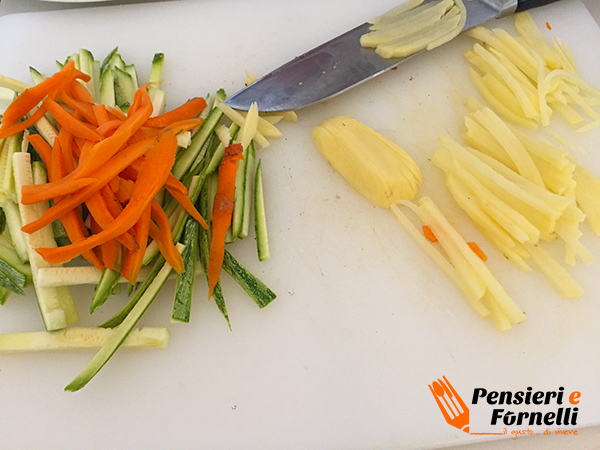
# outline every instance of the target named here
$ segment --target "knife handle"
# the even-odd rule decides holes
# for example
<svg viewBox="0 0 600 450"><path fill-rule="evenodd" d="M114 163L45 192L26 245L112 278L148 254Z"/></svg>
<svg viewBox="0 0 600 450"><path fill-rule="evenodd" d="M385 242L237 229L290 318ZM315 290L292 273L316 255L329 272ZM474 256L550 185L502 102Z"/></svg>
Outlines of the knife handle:
<svg viewBox="0 0 600 450"><path fill-rule="evenodd" d="M516 12L520 12L546 5L553 3L560 0L518 0L517 5Z"/></svg>

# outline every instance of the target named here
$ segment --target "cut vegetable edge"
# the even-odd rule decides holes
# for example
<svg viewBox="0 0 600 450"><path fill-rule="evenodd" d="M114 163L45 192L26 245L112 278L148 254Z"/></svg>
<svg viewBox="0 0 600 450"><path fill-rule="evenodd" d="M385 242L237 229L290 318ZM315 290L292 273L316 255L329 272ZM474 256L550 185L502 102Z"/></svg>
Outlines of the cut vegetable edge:
<svg viewBox="0 0 600 450"><path fill-rule="evenodd" d="M68 327L68 328L56 331L25 332L0 334L0 354L46 351L60 351L73 350L94 349L102 347L115 330L102 328ZM167 348L170 335L169 329L161 327L144 327L132 330L121 345L126 348Z"/></svg>

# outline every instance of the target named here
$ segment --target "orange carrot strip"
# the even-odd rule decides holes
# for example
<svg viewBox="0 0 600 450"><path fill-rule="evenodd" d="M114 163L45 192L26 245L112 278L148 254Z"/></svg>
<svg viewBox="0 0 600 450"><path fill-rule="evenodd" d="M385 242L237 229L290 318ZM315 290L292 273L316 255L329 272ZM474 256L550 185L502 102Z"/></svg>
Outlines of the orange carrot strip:
<svg viewBox="0 0 600 450"><path fill-rule="evenodd" d="M71 242L77 242L85 240L89 235L79 212L74 210L68 212L60 218L60 220ZM97 267L98 269L102 270L104 269L104 265L100 258L92 251L87 251L82 253L82 257L90 263Z"/></svg>
<svg viewBox="0 0 600 450"><path fill-rule="evenodd" d="M426 225L422 227L422 228L424 236L431 242L437 242L438 239L437 238L429 226Z"/></svg>
<svg viewBox="0 0 600 450"><path fill-rule="evenodd" d="M164 183L174 162L177 145L177 141L173 131L167 130L161 134L156 141L156 145L151 148L141 169L131 198L120 215L107 227L100 232L80 242L61 247L51 248L37 248L38 253L50 264L57 264L71 260L80 254L122 234L133 227Z"/></svg>
<svg viewBox="0 0 600 450"><path fill-rule="evenodd" d="M98 141L102 140L102 136L85 124L75 118L55 101L51 99L47 99L45 102L47 110L56 120L61 126L66 128L75 136L94 141Z"/></svg>
<svg viewBox="0 0 600 450"><path fill-rule="evenodd" d="M121 269L121 276L128 280L131 285L135 284L140 269L142 265L147 245L149 230L151 219L151 208L149 205L133 227L135 234L138 248L126 251Z"/></svg>
<svg viewBox="0 0 600 450"><path fill-rule="evenodd" d="M158 235L154 234L153 239L157 242L160 252L165 258L165 259L177 273L183 273L185 269L183 260L181 255L173 243L173 237L171 231L169 219L160 205L155 199L152 199L151 206L151 210L152 218L158 226Z"/></svg>
<svg viewBox="0 0 600 450"><path fill-rule="evenodd" d="M120 182L120 177L115 177L105 186L100 190L100 194L104 200L107 208L114 217L118 216L122 212L123 208L122 204L118 200L115 193L115 189L118 189Z"/></svg>
<svg viewBox="0 0 600 450"><path fill-rule="evenodd" d="M120 178L119 188L116 192L117 199L122 204L126 204L132 196L134 182L130 179Z"/></svg>
<svg viewBox="0 0 600 450"><path fill-rule="evenodd" d="M122 257L122 249L119 243L115 240L110 240L100 245L96 249L105 267L118 272L120 270ZM90 221L90 226L92 233L97 233L102 230L101 226L91 216Z"/></svg>
<svg viewBox="0 0 600 450"><path fill-rule="evenodd" d="M73 209L85 201L91 196L98 192L101 188L107 184L125 168L139 157L143 155L151 149L155 144L153 140L149 139L147 141L132 145L124 149L112 158L103 168L97 179L88 179L76 180L72 182L74 184L80 181L92 180L80 190L74 190L71 196L63 198L48 209L39 219L24 226L21 230L27 233L31 233L40 229L62 215L66 211ZM26 188L31 186L23 186L22 193L22 202L25 203Z"/></svg>
<svg viewBox="0 0 600 450"><path fill-rule="evenodd" d="M96 143L89 152L82 152L77 169L60 180L42 185L24 186L22 190L22 203L29 204L51 199L73 193L77 189L73 189L73 182L79 178L87 178L97 173L100 169L104 170L107 163L127 142L130 137L139 129L152 112L152 105L149 96L145 93L144 105L134 114L126 119L113 135ZM138 90L136 96L139 91L143 97L145 92Z"/></svg>
<svg viewBox="0 0 600 450"><path fill-rule="evenodd" d="M22 131L34 125L43 117L46 112L46 108L44 102L31 116L26 119L22 121L6 127L0 134L0 139L13 135Z"/></svg>
<svg viewBox="0 0 600 450"><path fill-rule="evenodd" d="M179 194L187 195L188 192L186 187L176 178L170 173L165 186L170 192L175 191L181 193ZM130 164L122 173L125 176L130 179L136 179L143 160L142 158L138 158L138 159Z"/></svg>
<svg viewBox="0 0 600 450"><path fill-rule="evenodd" d="M181 132L192 130L198 127L205 121L201 118L192 118L190 119L186 119L170 124L168 127L172 129L176 135Z"/></svg>
<svg viewBox="0 0 600 450"><path fill-rule="evenodd" d="M21 203L26 204L31 204L36 203L40 201L49 200L60 197L62 195L72 194L87 186L88 186L98 181L94 178L81 178L74 180L70 181L67 187L57 195L51 195L46 198L40 200L36 197L33 201L30 198L31 193L37 193L36 187L41 186L46 186L44 185L27 185L23 186L22 190L22 194Z"/></svg>
<svg viewBox="0 0 600 450"><path fill-rule="evenodd" d="M46 166L49 180L57 179L65 175L65 166L63 159L62 142L67 142L68 134L61 129L58 137L55 141L54 147L51 150L51 158ZM60 218L62 224L71 242L77 242L85 239L88 235L87 230L84 225L81 216L77 210L68 211L68 212ZM82 254L83 258L101 270L105 267L102 262L93 251L89 251Z"/></svg>
<svg viewBox="0 0 600 450"><path fill-rule="evenodd" d="M100 245L100 251L104 265L108 268L113 270L119 272L121 267L122 261L122 247L119 241L115 239L107 241Z"/></svg>
<svg viewBox="0 0 600 450"><path fill-rule="evenodd" d="M62 175L63 177L68 173L72 172L75 168L76 164L73 155L73 150L74 144L73 137L64 127L59 131L58 140L60 142L61 154L60 154L65 171Z"/></svg>
<svg viewBox="0 0 600 450"><path fill-rule="evenodd" d="M186 194L182 194L176 190L172 189L166 184L165 185L168 191L173 197L185 210L192 217L204 228L208 230L208 226L205 220L200 214L197 210L194 205Z"/></svg>
<svg viewBox="0 0 600 450"><path fill-rule="evenodd" d="M188 101L182 105L170 111L154 117L149 118L146 122L144 126L149 127L167 127L173 123L194 117L201 113L206 107L206 101L199 96Z"/></svg>
<svg viewBox="0 0 600 450"><path fill-rule="evenodd" d="M71 81L78 78L89 81L90 77L75 68L74 62L70 61L63 68L63 69L52 76L45 79L37 85L27 89L19 95L7 108L3 115L2 122L0 129L0 138L5 138L14 133L7 134L6 130L16 124L20 119L26 115L43 100L52 93L55 98L61 88L65 86Z"/></svg>
<svg viewBox="0 0 600 450"><path fill-rule="evenodd" d="M210 246L208 264L208 278L209 290L208 299L212 297L213 290L219 279L224 256L225 237L231 222L233 210L233 204L235 193L235 184L238 162L239 160L243 159L241 144L234 144L227 147L219 167L217 189L214 202L212 214L212 236Z"/></svg>
<svg viewBox="0 0 600 450"><path fill-rule="evenodd" d="M150 116L153 108L150 97L146 91L140 88L136 91L135 96L142 98L142 105L135 113L127 117L113 135L97 143L90 153L90 157L80 162L80 172L77 176L83 176L100 168L113 156L118 152L131 136L133 136Z"/></svg>
<svg viewBox="0 0 600 450"><path fill-rule="evenodd" d="M111 201L115 201L116 202L121 206L121 205L116 197L116 193L119 189L120 185L121 177L117 176L112 179L107 185L110 189L112 191L113 197Z"/></svg>
<svg viewBox="0 0 600 450"><path fill-rule="evenodd" d="M28 138L28 140L40 156L43 162L45 167L49 168L52 151L52 149L50 146L42 136L38 134L31 134Z"/></svg>
<svg viewBox="0 0 600 450"><path fill-rule="evenodd" d="M106 110L114 117L111 118L119 119L123 121L127 120L127 116L119 108L110 106L105 106Z"/></svg>
<svg viewBox="0 0 600 450"><path fill-rule="evenodd" d="M110 120L108 113L105 106L101 104L94 104L92 107L94 111L98 125L102 125Z"/></svg>
<svg viewBox="0 0 600 450"><path fill-rule="evenodd" d="M122 121L118 119L114 119L106 122L96 128L96 132L101 135L105 137L106 137L112 134L122 123Z"/></svg>
<svg viewBox="0 0 600 450"><path fill-rule="evenodd" d="M74 81L70 83L69 88L71 94L75 100L89 104L93 104L94 102L93 98L87 87L83 85L80 81Z"/></svg>
<svg viewBox="0 0 600 450"><path fill-rule="evenodd" d="M98 126L97 118L93 109L92 104L87 103L74 99L70 94L65 91L63 91L60 95L61 100L72 110L79 113L87 122L95 126ZM75 83L80 85L79 81Z"/></svg>
<svg viewBox="0 0 600 450"><path fill-rule="evenodd" d="M475 242L468 242L468 245L474 252L476 254L480 257L481 260L486 261L488 260L487 256Z"/></svg>
<svg viewBox="0 0 600 450"><path fill-rule="evenodd" d="M165 187L173 197L200 225L208 230L208 226L205 220L195 207L187 195L187 190L185 186L170 173L165 185ZM138 159L123 171L121 174L131 179L136 179L139 168L144 160Z"/></svg>
<svg viewBox="0 0 600 450"><path fill-rule="evenodd" d="M112 214L103 197L102 197L99 192L87 198L85 204L92 216L101 229L107 228L111 223L115 221L117 217ZM123 244L126 248L131 249L136 247L135 240L128 230L121 235L117 237L118 241Z"/></svg>

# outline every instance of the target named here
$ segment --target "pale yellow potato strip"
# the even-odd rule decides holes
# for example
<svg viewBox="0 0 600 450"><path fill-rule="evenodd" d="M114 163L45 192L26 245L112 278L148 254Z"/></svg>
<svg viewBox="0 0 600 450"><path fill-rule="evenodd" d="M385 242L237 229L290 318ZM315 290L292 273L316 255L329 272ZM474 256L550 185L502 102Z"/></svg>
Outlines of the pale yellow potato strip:
<svg viewBox="0 0 600 450"><path fill-rule="evenodd" d="M488 73L482 77L475 69L469 67L469 76L474 85L486 101L500 114L508 120L525 128L532 129L537 129L538 125L535 121L524 116L520 103L509 88L492 74Z"/></svg>
<svg viewBox="0 0 600 450"><path fill-rule="evenodd" d="M485 108L472 114L472 116L493 135L513 161L517 170L523 177L540 186L544 185L541 175L538 170L526 149L509 128L490 108Z"/></svg>
<svg viewBox="0 0 600 450"><path fill-rule="evenodd" d="M420 202L422 210L434 221L442 225L449 236L467 259L475 271L483 280L486 284L489 292L498 303L509 319L511 323L519 323L526 318L525 314L514 302L485 264L470 248L459 234L447 221L443 215L431 200L427 198L422 198Z"/></svg>
<svg viewBox="0 0 600 450"><path fill-rule="evenodd" d="M600 236L600 179L597 177L584 166L578 162L575 162L576 166L573 176L576 182L575 195L577 203L586 215L586 221L595 234Z"/></svg>
<svg viewBox="0 0 600 450"><path fill-rule="evenodd" d="M414 15L419 14L420 10L417 9L423 4L423 0L409 0L400 5L388 11L382 15L374 18L368 21L375 27L384 25L387 23L393 23L403 16L409 15L409 10L413 16ZM417 10L416 12L413 10Z"/></svg>
<svg viewBox="0 0 600 450"><path fill-rule="evenodd" d="M493 55L479 44L475 44L473 48L475 53L478 55L491 66L492 66L494 70L504 81L520 101L526 117L535 120L539 118L539 114L536 110L526 93L521 83L515 79L515 78L503 64Z"/></svg>
<svg viewBox="0 0 600 450"><path fill-rule="evenodd" d="M480 317L484 318L489 315L489 310L483 306L480 300L473 291L468 288L463 279L459 273L439 250L432 245L418 228L414 226L405 214L401 210L398 205L393 204L390 208L399 222L405 230L415 241L419 246L438 266L455 285L460 291L470 305ZM397 204L409 207L420 219L421 213L419 207L408 201L401 201Z"/></svg>
<svg viewBox="0 0 600 450"><path fill-rule="evenodd" d="M443 17L446 13L455 3L451 0L445 0L438 3L429 3L426 9L424 9L418 14L409 17L398 19L385 25L374 27L370 33L361 36L360 42L363 47L368 47L375 48L379 45L385 44L411 35L433 25Z"/></svg>
<svg viewBox="0 0 600 450"><path fill-rule="evenodd" d="M524 216L499 198L478 179L456 160L452 161L453 156L451 152L445 152L438 150L431 161L444 171L452 174L463 183L463 185L468 186L473 196L474 201L508 233L515 239L520 242L530 241L535 243L539 241L540 235L539 230Z"/></svg>
<svg viewBox="0 0 600 450"><path fill-rule="evenodd" d="M246 119L240 112L235 110L227 105L223 103L218 103L217 107L222 110L227 117L235 123L241 127L245 124ZM254 142L263 148L267 147L270 145L267 139L261 134L257 131L253 136Z"/></svg>
<svg viewBox="0 0 600 450"><path fill-rule="evenodd" d="M582 287L577 282L564 268L558 261L554 258L540 245L534 245L524 244L525 248L529 254L532 262L536 264L539 269L563 297L568 298L576 298L581 296L584 292Z"/></svg>

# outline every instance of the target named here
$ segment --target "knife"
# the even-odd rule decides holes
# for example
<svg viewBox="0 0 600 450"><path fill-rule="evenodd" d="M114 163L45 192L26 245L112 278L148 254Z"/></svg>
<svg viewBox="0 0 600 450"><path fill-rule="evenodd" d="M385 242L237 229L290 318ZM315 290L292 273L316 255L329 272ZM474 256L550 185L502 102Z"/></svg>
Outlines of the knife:
<svg viewBox="0 0 600 450"><path fill-rule="evenodd" d="M379 56L374 49L363 48L360 43L360 37L368 32L371 24L367 22L291 60L230 97L224 102L230 107L241 110L248 110L253 102L257 102L258 110L262 112L279 112L299 109L340 94L355 86L397 66L415 55L403 58L385 59ZM553 3L559 0L463 0L467 15L463 32L494 18L498 18L514 13ZM425 0L423 4L440 0Z"/></svg>

